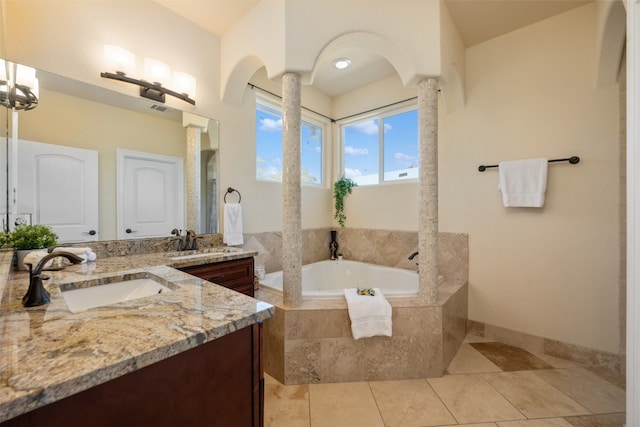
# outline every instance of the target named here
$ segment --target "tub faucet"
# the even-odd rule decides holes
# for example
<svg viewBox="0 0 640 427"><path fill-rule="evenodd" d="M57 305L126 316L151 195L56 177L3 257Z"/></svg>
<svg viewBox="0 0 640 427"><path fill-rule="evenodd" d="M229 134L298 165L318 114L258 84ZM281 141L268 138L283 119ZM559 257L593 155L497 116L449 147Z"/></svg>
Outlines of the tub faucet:
<svg viewBox="0 0 640 427"><path fill-rule="evenodd" d="M419 252L417 251L413 253L408 257L409 260L413 260L418 254ZM416 263L417 268L416 272L419 272L419 263L416 262L415 265Z"/></svg>
<svg viewBox="0 0 640 427"><path fill-rule="evenodd" d="M75 264L82 263L84 259L69 252L60 251L58 252L50 253L41 258L34 269L31 263L25 263L29 268L30 279L28 291L23 297L22 302L23 306L28 307L43 305L49 303L50 299L50 296L48 292L44 287L42 281L50 278L47 276L42 277L41 273L45 265L52 259L58 257L64 257Z"/></svg>

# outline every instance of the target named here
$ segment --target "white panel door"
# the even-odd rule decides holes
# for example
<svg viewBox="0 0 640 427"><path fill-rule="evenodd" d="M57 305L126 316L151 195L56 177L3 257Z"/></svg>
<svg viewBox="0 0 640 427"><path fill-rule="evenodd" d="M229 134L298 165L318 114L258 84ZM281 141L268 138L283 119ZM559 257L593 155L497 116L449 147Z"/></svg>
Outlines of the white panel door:
<svg viewBox="0 0 640 427"><path fill-rule="evenodd" d="M60 242L94 241L98 239L98 151L23 140L18 141L17 201L18 213L32 213L32 223L49 225L58 234Z"/></svg>
<svg viewBox="0 0 640 427"><path fill-rule="evenodd" d="M183 158L124 150L118 150L118 194L117 239L126 239L159 236L169 236L173 228L183 229L184 207Z"/></svg>

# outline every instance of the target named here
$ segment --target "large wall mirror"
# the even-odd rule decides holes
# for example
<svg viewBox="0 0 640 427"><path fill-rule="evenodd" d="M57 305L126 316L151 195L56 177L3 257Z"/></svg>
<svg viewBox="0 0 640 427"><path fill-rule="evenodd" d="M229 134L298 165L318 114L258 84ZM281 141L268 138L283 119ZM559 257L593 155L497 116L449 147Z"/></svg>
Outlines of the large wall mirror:
<svg viewBox="0 0 640 427"><path fill-rule="evenodd" d="M117 226L118 193L116 169L119 151L147 153L153 155L184 159L186 167L187 130L183 125L183 112L146 99L134 97L76 81L41 70L36 70L39 83L39 105L32 110L15 112L7 107L0 107L0 163L0 190L3 199L0 210L5 228L11 228L20 214L32 214L35 222L46 224L46 220L38 220L37 212L18 212L15 207L14 198L32 198L31 191L16 191L12 177L15 173L17 156L11 149L14 140L48 144L93 152L97 153L97 205L99 221L95 237L99 240L112 240L118 237ZM218 233L218 174L220 158L218 139L218 120L209 119L207 129L200 134L201 145L200 222L197 233ZM74 188L83 185L82 180L64 176L55 183L55 188L63 187ZM62 197L44 199L53 204L58 203L62 208L66 203L63 191ZM194 197L191 191L182 188L185 205L188 197ZM47 187L41 185L36 191L47 192ZM174 225L178 228L184 228L184 223ZM170 236L171 228L167 228L166 235Z"/></svg>

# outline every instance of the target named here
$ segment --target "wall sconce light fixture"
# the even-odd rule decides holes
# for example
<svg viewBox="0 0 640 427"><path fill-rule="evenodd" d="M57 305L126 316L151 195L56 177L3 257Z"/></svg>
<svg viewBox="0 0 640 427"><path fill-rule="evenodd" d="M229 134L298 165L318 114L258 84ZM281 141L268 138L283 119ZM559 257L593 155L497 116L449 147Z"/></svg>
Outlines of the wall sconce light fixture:
<svg viewBox="0 0 640 427"><path fill-rule="evenodd" d="M35 108L38 104L39 84L36 75L36 69L0 59L0 105L15 110L30 110Z"/></svg>
<svg viewBox="0 0 640 427"><path fill-rule="evenodd" d="M110 45L104 45L105 62L108 68L115 71L102 72L100 77L112 79L140 86L140 96L159 102L164 103L167 94L193 105L196 105L194 100L196 83L195 78L187 73L179 72L172 72L168 65L158 60L151 58L144 58L144 80L133 78L129 76L135 73L135 56L125 49ZM177 90L172 90L164 87L170 84Z"/></svg>

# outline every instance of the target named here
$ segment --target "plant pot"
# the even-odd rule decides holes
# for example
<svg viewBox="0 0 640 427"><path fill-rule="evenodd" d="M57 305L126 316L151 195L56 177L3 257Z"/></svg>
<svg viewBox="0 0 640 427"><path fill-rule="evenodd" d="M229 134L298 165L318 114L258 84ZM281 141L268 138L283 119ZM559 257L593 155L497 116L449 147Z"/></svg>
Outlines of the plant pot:
<svg viewBox="0 0 640 427"><path fill-rule="evenodd" d="M28 254L32 252L42 252L47 253L47 249L29 249L25 250L16 250L16 268L17 270L28 271L29 269L24 263L24 259L27 255Z"/></svg>

